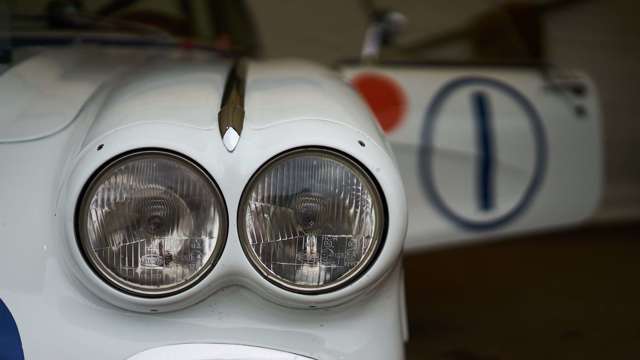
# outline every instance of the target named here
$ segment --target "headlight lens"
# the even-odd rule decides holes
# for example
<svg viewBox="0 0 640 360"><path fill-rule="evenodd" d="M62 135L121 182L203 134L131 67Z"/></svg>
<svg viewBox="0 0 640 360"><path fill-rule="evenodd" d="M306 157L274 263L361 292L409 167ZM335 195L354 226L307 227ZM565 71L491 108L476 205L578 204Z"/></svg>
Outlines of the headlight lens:
<svg viewBox="0 0 640 360"><path fill-rule="evenodd" d="M373 259L382 243L385 220L385 212L381 193L365 169L342 154L324 149L299 149L284 154L265 164L253 177L245 190L240 205L238 219L240 239L244 249L256 268L268 279L282 287L299 292L312 293L328 291L343 285L364 271Z"/></svg>
<svg viewBox="0 0 640 360"><path fill-rule="evenodd" d="M78 208L77 219L78 235L85 256L97 273L112 285L135 295L155 297L171 295L194 284L216 263L226 239L227 227L226 208L221 194L216 185L204 171L187 159L171 153L158 151L143 151L122 157L109 164L95 176L86 189Z"/></svg>

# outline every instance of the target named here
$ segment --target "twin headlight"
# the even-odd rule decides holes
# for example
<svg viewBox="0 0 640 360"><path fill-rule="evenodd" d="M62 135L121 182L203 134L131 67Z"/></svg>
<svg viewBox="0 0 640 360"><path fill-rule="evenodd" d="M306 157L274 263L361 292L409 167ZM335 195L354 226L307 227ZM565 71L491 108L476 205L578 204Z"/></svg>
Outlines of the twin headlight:
<svg viewBox="0 0 640 360"><path fill-rule="evenodd" d="M168 152L145 151L121 157L109 164L95 175L83 195L77 214L77 231L85 257L99 275L110 284L129 293L144 296L166 296L180 291L194 284L214 266L223 248L228 228L225 202L217 186L205 172L189 160Z"/></svg>
<svg viewBox="0 0 640 360"><path fill-rule="evenodd" d="M228 217L224 199L216 183L203 169L184 157L165 151L142 151L120 157L107 165L95 175L86 187L77 209L76 221L79 240L85 258L97 274L114 287L137 296L156 297L168 296L184 290L198 282L214 267L220 257L227 237ZM253 265L265 278L279 286L296 292L311 293L326 292L344 285L365 271L381 247L386 219L382 195L375 182L362 166L340 153L324 149L309 148L290 151L271 160L260 168L246 186L238 208L238 233L242 247Z"/></svg>

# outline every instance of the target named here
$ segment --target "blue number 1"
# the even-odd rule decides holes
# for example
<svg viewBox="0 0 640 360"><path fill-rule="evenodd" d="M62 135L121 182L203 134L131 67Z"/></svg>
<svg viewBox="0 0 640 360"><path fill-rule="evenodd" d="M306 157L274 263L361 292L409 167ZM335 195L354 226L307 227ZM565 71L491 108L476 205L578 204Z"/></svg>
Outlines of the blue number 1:
<svg viewBox="0 0 640 360"><path fill-rule="evenodd" d="M492 119L489 98L486 93L477 91L471 94L471 99L475 121L477 125L477 143L478 151L476 192L478 208L482 211L488 211L494 208L495 204L494 161L494 155L495 153L492 126Z"/></svg>

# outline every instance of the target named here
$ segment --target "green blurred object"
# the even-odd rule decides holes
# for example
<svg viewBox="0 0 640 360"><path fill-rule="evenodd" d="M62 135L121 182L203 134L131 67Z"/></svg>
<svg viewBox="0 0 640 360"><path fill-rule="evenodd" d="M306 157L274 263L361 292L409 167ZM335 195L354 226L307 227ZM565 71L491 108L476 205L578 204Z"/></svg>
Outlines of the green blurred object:
<svg viewBox="0 0 640 360"><path fill-rule="evenodd" d="M90 33L108 34L113 33L122 33L146 36L155 36L160 39L175 38L186 43L190 42L213 47L233 54L245 56L261 56L261 47L252 13L244 0L170 0L150 3L138 0L113 0L105 2L96 2L77 0L48 0L43 6L35 1L31 3L14 1L0 4L5 9L4 13L14 21L2 21L2 25L11 23L7 30L15 32L21 31L71 33L80 35Z"/></svg>

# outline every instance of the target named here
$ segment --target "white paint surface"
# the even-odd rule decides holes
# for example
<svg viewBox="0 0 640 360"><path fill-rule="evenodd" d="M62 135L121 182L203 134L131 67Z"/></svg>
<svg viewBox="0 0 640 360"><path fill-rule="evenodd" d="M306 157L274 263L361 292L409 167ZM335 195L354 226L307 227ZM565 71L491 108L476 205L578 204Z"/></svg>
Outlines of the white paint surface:
<svg viewBox="0 0 640 360"><path fill-rule="evenodd" d="M129 360L172 360L176 359L187 360L306 360L312 360L312 359L294 354L263 348L232 344L180 344L160 347L144 351L128 359Z"/></svg>
<svg viewBox="0 0 640 360"><path fill-rule="evenodd" d="M355 66L342 69L348 79L363 73L378 74L388 77L399 84L406 94L408 107L405 117L399 126L387 135L398 162L408 196L409 224L406 247L410 252L466 242L486 240L509 234L533 231L575 224L589 217L598 206L602 185L603 169L600 113L596 88L588 78L579 74L569 74L570 81L583 84L586 90L583 97L567 92L554 91L544 77L535 69L516 69L410 66ZM480 77L494 80L507 85L526 98L538 113L544 127L546 160L540 185L523 211L505 224L479 229L461 226L444 213L434 199L434 195L425 189L425 174L420 171L420 151L425 149L424 130L427 112L437 94L448 84L459 78ZM496 219L508 212L522 199L523 189L532 176L535 153L534 138L522 109L509 96L481 85L476 85L454 92L445 104L431 135L434 141L431 147L433 166L432 174L438 192L449 208L463 217L482 222ZM481 90L490 95L493 111L493 132L495 137L497 209L487 212L478 212L475 190L477 179L476 170L478 155L469 97L470 91ZM576 115L576 106L583 106L585 116Z"/></svg>

